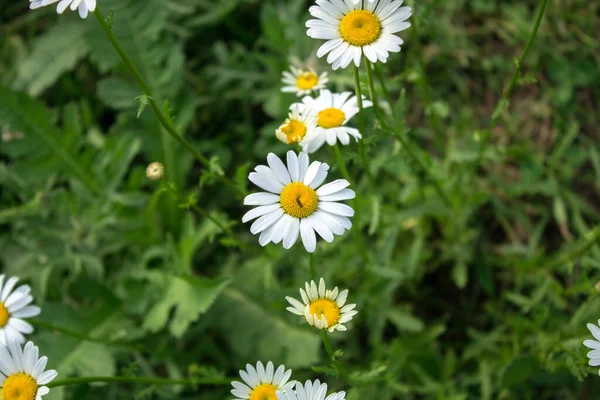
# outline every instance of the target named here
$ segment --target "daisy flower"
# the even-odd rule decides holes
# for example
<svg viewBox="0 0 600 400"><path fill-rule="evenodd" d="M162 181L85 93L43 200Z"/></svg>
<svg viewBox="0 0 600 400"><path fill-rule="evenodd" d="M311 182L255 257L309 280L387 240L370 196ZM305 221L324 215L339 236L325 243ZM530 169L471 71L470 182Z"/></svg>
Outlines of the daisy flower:
<svg viewBox="0 0 600 400"><path fill-rule="evenodd" d="M319 97L315 98L307 96L302 99L302 103L296 103L292 106L300 105L311 110L317 117L317 126L314 134L308 135L302 143L303 150L309 153L315 152L326 142L331 146L335 145L337 141L344 145L348 145L350 141L350 136L354 137L357 141L363 137L358 129L345 126L349 120L359 112L357 97L350 92L345 92L338 94L331 93L329 90L321 90ZM363 97L363 108L371 107L373 103Z"/></svg>
<svg viewBox="0 0 600 400"><path fill-rule="evenodd" d="M594 324L588 323L587 326L593 336L597 340L586 340L582 343L592 351L588 352L587 356L589 359L589 366L600 366L600 328ZM600 319L598 323L600 326ZM600 375L600 369L599 372Z"/></svg>
<svg viewBox="0 0 600 400"><path fill-rule="evenodd" d="M8 346L0 345L0 398L3 400L41 400L43 396L49 393L49 387L43 386L55 379L58 373L54 370L45 370L48 360L46 356L39 358L39 349L32 342L28 342L23 349L16 339L13 339Z"/></svg>
<svg viewBox="0 0 600 400"><path fill-rule="evenodd" d="M267 158L268 166L258 165L249 175L249 180L261 188L267 191L248 195L244 200L245 205L258 206L245 214L242 219L243 223L256 219L250 228L251 234L260 234L259 242L263 247L270 242L277 243L283 242L283 247L288 250L300 235L305 248L309 252L315 252L316 240L315 230L326 242L332 242L335 235L341 235L352 226L350 219L354 214L354 210L349 206L338 202L356 197L354 191L346 188L351 184L346 180L340 179L321 186L327 176L329 165L316 161L309 165L309 156L302 152L298 155L291 150L287 154L287 168L275 154L270 153Z"/></svg>
<svg viewBox="0 0 600 400"><path fill-rule="evenodd" d="M345 331L348 329L343 325L351 320L359 312L355 310L356 304L345 305L348 293L348 289L339 292L337 286L332 290L327 290L323 278L320 278L318 289L315 281L305 283L305 289L300 288L300 293L303 303L291 297L286 297L286 300L292 305L286 309L294 314L303 316L309 325L313 326L319 329L326 329L330 332L336 331Z"/></svg>
<svg viewBox="0 0 600 400"><path fill-rule="evenodd" d="M296 105L291 107L291 110L286 120L276 131L276 137L282 142L288 144L293 144L300 143L307 137L313 134L316 128L316 123L317 119L315 114L309 109Z"/></svg>
<svg viewBox="0 0 600 400"><path fill-rule="evenodd" d="M279 366L276 371L272 362L267 362L266 369L259 360L255 367L249 364L246 365L246 371L240 370L240 376L244 382L233 381L231 393L238 399L263 400L277 400L276 391L285 392L293 386L295 381L288 382L292 372L290 369L286 371L283 365Z"/></svg>
<svg viewBox="0 0 600 400"><path fill-rule="evenodd" d="M326 397L327 387L326 383L321 384L319 380L312 382L307 380L303 386L300 382L297 382L294 390L289 390L285 392L277 391L277 400L345 400L345 391L333 393Z"/></svg>
<svg viewBox="0 0 600 400"><path fill-rule="evenodd" d="M7 345L12 339L16 339L20 345L26 341L24 335L33 333L33 326L22 319L39 315L41 311L39 307L30 305L34 298L29 294L31 291L31 287L27 285L22 285L14 289L19 279L15 277L11 277L4 284L5 275L0 275L0 345Z"/></svg>
<svg viewBox="0 0 600 400"><path fill-rule="evenodd" d="M96 7L96 0L30 0L30 9L35 9L43 7L48 5L53 4L58 2L57 9L57 14L62 14L70 5L70 10L74 11L77 9L81 18L86 18L89 12L93 12Z"/></svg>
<svg viewBox="0 0 600 400"><path fill-rule="evenodd" d="M319 75L315 71L315 70L309 67L303 68L298 68L290 65L290 71L284 71L283 74L282 81L284 85L281 90L282 92L295 93L298 97L308 95L314 91L325 88L329 80L327 72L324 72Z"/></svg>
<svg viewBox="0 0 600 400"><path fill-rule="evenodd" d="M322 57L328 53L327 62L332 64L332 69L345 68L353 61L358 68L363 53L372 63L379 61L386 62L390 52L399 52L403 43L402 39L394 34L408 28L411 24L405 21L411 16L411 7L400 7L404 0L382 0L365 2L363 7L361 1L323 0L316 0L317 5L310 7L309 12L315 18L306 22L307 35L315 39L322 39L327 41L317 50L317 56Z"/></svg>

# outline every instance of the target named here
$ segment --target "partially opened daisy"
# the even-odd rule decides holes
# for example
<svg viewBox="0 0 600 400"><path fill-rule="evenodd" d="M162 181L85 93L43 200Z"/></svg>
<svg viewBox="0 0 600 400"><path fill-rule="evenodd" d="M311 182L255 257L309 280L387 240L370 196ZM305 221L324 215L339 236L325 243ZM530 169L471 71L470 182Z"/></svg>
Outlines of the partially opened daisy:
<svg viewBox="0 0 600 400"><path fill-rule="evenodd" d="M318 288L315 281L305 283L305 289L300 288L300 293L303 303L291 297L286 297L286 300L292 305L286 309L294 314L303 316L309 325L313 326L319 329L326 329L330 332L336 331L345 331L348 329L343 325L352 320L354 316L359 313L355 310L356 304L350 304L346 305L348 290L339 291L337 287L332 290L326 289L325 282L321 277Z"/></svg>
<svg viewBox="0 0 600 400"><path fill-rule="evenodd" d="M311 94L314 91L325 88L329 80L327 72L319 74L313 69L309 67L298 68L290 65L290 71L284 71L282 81L284 85L281 90L283 92L295 93L298 97Z"/></svg>
<svg viewBox="0 0 600 400"><path fill-rule="evenodd" d="M34 298L30 295L31 287L27 285L22 285L14 289L19 279L15 277L11 277L4 283L5 275L0 275L0 344L5 345L9 343L12 339L16 339L21 344L25 342L25 335L33 333L33 327L23 319L39 315L41 311L39 307L30 305Z"/></svg>
<svg viewBox="0 0 600 400"><path fill-rule="evenodd" d="M245 205L258 206L243 215L242 222L257 219L250 227L251 234L260 234L259 243L263 246L271 242L276 243L283 242L283 247L289 249L300 235L305 248L309 252L314 252L316 247L316 231L326 242L332 242L335 235L341 235L352 226L350 219L354 214L354 210L349 206L338 202L356 197L354 191L346 188L351 184L346 180L340 179L321 186L326 179L329 168L328 164L315 161L309 165L308 155L302 152L298 155L290 150L287 154L287 167L275 154L270 153L267 158L268 166L258 165L249 175L250 181L267 191L248 195L244 200Z"/></svg>
<svg viewBox="0 0 600 400"><path fill-rule="evenodd" d="M58 2L57 9L57 13L61 14L69 7L73 12L77 9L81 18L86 18L89 12L93 12L96 7L96 0L30 0L30 9L35 9L56 3Z"/></svg>
<svg viewBox="0 0 600 400"><path fill-rule="evenodd" d="M594 324L588 323L587 326L593 336L597 340L586 340L582 343L592 351L588 352L587 356L589 359L589 365L595 367L600 366L600 328ZM598 323L600 327L600 319ZM600 369L599 372L600 375Z"/></svg>
<svg viewBox="0 0 600 400"><path fill-rule="evenodd" d="M284 123L276 130L276 137L285 144L292 144L301 143L305 138L313 134L317 126L316 124L317 118L313 111L310 109L296 105L291 107L288 117Z"/></svg>
<svg viewBox="0 0 600 400"><path fill-rule="evenodd" d="M287 369L282 365L275 370L272 362L267 362L266 369L259 360L255 367L249 364L246 365L246 371L242 370L238 371L244 383L233 381L232 384L233 388L230 392L238 399L261 400L277 400L276 391L285 392L293 386L295 381L288 381L291 375L292 371Z"/></svg>
<svg viewBox="0 0 600 400"><path fill-rule="evenodd" d="M53 381L58 374L55 370L45 370L48 360L45 356L39 358L39 349L32 342L28 342L23 350L17 340L12 340L7 347L0 344L0 399L5 400L41 400L43 396L49 393L49 387L43 386Z"/></svg>
<svg viewBox="0 0 600 400"><path fill-rule="evenodd" d="M350 92L345 92L338 94L331 93L329 90L321 90L319 97L315 98L307 96L302 99L302 103L296 103L291 106L301 105L311 110L317 117L316 121L317 125L314 134L308 135L301 144L304 151L311 153L316 151L326 142L331 146L335 145L338 141L344 145L348 145L350 141L350 136L354 137L357 142L362 136L358 129L346 126L346 123L359 112L357 97ZM372 102L363 98L363 109L372 106Z"/></svg>
<svg viewBox="0 0 600 400"><path fill-rule="evenodd" d="M346 68L352 61L358 68L363 54L372 62L386 62L390 52L399 52L403 43L402 39L394 34L408 28L411 24L405 21L411 16L411 7L401 7L403 0L390 0L366 1L363 8L362 1L322 0L316 0L317 5L310 7L309 12L315 18L306 22L307 35L313 38L327 40L317 51L317 56L322 57L328 53L327 62L331 64L333 69Z"/></svg>
<svg viewBox="0 0 600 400"><path fill-rule="evenodd" d="M329 396L325 397L327 393L327 384L316 380L313 382L307 380L303 386L300 382L296 383L294 390L289 390L285 392L277 391L277 400L345 400L345 391L332 393Z"/></svg>

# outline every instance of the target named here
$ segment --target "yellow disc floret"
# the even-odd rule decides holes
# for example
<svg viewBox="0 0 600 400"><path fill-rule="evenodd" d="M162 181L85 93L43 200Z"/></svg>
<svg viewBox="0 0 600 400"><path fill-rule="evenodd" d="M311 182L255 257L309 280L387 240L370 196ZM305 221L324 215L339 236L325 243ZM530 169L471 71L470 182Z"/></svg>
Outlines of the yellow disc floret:
<svg viewBox="0 0 600 400"><path fill-rule="evenodd" d="M7 324L10 317L10 314L5 306L3 302L0 302L0 328L2 328Z"/></svg>
<svg viewBox="0 0 600 400"><path fill-rule="evenodd" d="M294 119L290 119L280 128L281 132L285 137L287 144L292 144L299 143L303 139L306 134L307 130L306 126L303 122ZM280 140L284 141L281 137Z"/></svg>
<svg viewBox="0 0 600 400"><path fill-rule="evenodd" d="M281 206L286 213L297 218L303 218L307 217L317 210L318 202L318 196L315 190L300 182L293 182L284 187L280 195L280 202Z"/></svg>
<svg viewBox="0 0 600 400"><path fill-rule="evenodd" d="M327 299L319 299L312 302L309 307L309 313L312 315L316 315L319 320L321 320L323 315L327 321L327 327L331 326L338 322L340 318L340 309L334 301Z"/></svg>
<svg viewBox="0 0 600 400"><path fill-rule="evenodd" d="M328 108L319 112L318 115L317 123L320 127L327 128L332 128L341 126L345 120L345 113L339 109L335 108Z"/></svg>
<svg viewBox="0 0 600 400"><path fill-rule="evenodd" d="M275 385L269 384L260 384L254 388L250 396L250 400L277 400L276 392L277 388Z"/></svg>
<svg viewBox="0 0 600 400"><path fill-rule="evenodd" d="M1 397L2 400L35 400L38 389L38 385L35 379L30 375L23 373L17 373L7 377L2 386Z"/></svg>
<svg viewBox="0 0 600 400"><path fill-rule="evenodd" d="M304 72L299 75L296 81L296 84L299 89L304 90L310 90L315 86L317 85L319 80L317 75L315 73L311 72Z"/></svg>
<svg viewBox="0 0 600 400"><path fill-rule="evenodd" d="M345 41L354 46L364 46L373 43L379 38L381 31L381 23L377 16L371 12L366 10L355 10L350 12L343 17L339 26L339 31L341 36Z"/></svg>

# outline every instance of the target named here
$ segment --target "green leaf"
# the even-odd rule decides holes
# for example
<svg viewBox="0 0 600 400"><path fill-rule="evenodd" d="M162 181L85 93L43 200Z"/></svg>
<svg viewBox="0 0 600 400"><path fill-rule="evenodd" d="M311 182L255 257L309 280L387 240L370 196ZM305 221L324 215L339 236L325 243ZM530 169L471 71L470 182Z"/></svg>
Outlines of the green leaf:
<svg viewBox="0 0 600 400"><path fill-rule="evenodd" d="M424 330L424 324L422 320L414 316L410 312L398 309L389 309L387 312L387 317L396 327L399 331L420 332Z"/></svg>

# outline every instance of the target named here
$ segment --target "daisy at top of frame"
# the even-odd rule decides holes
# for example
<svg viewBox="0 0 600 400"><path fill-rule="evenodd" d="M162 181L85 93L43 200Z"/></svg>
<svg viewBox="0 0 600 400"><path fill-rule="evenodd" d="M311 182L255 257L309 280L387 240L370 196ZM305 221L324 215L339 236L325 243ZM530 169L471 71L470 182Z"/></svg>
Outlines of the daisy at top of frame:
<svg viewBox="0 0 600 400"><path fill-rule="evenodd" d="M58 14L62 14L68 7L73 11L78 10L80 17L84 19L86 18L89 12L95 11L96 5L96 0L30 0L30 9L35 9L50 5L58 2L57 9L56 9Z"/></svg>

